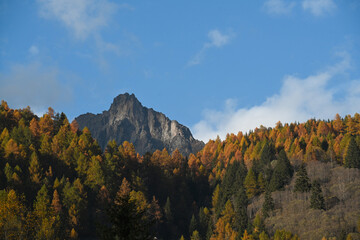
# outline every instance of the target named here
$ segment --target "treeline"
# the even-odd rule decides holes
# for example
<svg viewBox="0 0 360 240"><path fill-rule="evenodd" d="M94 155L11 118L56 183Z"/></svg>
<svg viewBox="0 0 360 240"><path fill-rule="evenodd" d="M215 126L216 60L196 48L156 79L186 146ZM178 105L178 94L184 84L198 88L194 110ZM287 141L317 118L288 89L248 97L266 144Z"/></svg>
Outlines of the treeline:
<svg viewBox="0 0 360 240"><path fill-rule="evenodd" d="M278 123L275 128L261 128L247 134L228 135L225 140L210 140L201 152L185 157L176 150L170 154L164 149L140 156L129 141L120 145L111 140L103 152L87 128L79 130L76 122L70 123L64 113L56 113L51 109L40 118L33 114L29 108L15 110L8 107L6 102L2 101L0 109L0 190L0 239L64 239L91 238L116 239L208 239L298 239L297 235L281 229L270 233L263 222L275 210L271 192L284 189L296 174L298 191L312 191L311 208L325 209L319 182L310 182L302 165L312 161L330 162L350 168L360 168L360 115L341 117L337 115L334 121L309 120L305 123L284 124ZM248 214L248 205L261 195L266 197L261 209L253 216Z"/></svg>

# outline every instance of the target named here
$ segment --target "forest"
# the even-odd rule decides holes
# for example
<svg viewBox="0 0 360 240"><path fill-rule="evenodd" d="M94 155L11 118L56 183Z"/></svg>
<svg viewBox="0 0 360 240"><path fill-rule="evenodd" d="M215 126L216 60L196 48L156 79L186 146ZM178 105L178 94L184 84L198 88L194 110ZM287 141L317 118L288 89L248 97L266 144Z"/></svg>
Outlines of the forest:
<svg viewBox="0 0 360 240"><path fill-rule="evenodd" d="M277 123L273 129L261 126L247 133L228 134L223 141L219 138L209 141L199 153L182 156L178 150L171 153L164 149L142 155L138 154L131 143L126 141L120 144L111 140L103 150L87 128L79 129L75 120L71 124L64 113L57 113L51 108L41 117L35 115L29 107L24 109L12 109L2 100L0 108L0 239L177 239L197 240L248 239L264 240L329 239L343 240L360 239L360 114L349 115L342 117L337 114L333 120L310 119L303 123Z"/></svg>

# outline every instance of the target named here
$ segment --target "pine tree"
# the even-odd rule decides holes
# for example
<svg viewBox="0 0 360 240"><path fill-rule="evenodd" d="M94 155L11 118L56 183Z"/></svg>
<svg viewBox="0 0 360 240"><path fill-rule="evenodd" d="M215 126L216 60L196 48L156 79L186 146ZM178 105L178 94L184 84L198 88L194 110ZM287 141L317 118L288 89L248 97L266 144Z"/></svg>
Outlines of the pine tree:
<svg viewBox="0 0 360 240"><path fill-rule="evenodd" d="M238 191L234 197L234 208L235 214L234 223L234 227L238 233L240 233L247 229L248 225L247 206L248 204L248 199L246 195L244 187L240 184Z"/></svg>
<svg viewBox="0 0 360 240"><path fill-rule="evenodd" d="M265 218L268 217L270 212L274 210L274 205L273 200L271 195L271 191L269 191L268 188L265 192L265 199L262 207L262 211L263 215Z"/></svg>
<svg viewBox="0 0 360 240"><path fill-rule="evenodd" d="M315 180L312 184L311 190L310 207L316 209L325 209L325 205L324 200L322 193L322 191L319 182Z"/></svg>
<svg viewBox="0 0 360 240"><path fill-rule="evenodd" d="M262 173L260 172L258 176L257 185L258 185L258 189L259 193L261 193L265 192L265 189L266 183Z"/></svg>
<svg viewBox="0 0 360 240"><path fill-rule="evenodd" d="M344 160L344 166L348 168L360 168L360 152L359 147L358 147L354 138L355 137L351 137L349 142Z"/></svg>
<svg viewBox="0 0 360 240"><path fill-rule="evenodd" d="M309 180L306 169L304 164L303 163L300 167L300 168L296 174L296 180L294 190L294 192L309 192L311 188L310 180Z"/></svg>
<svg viewBox="0 0 360 240"><path fill-rule="evenodd" d="M275 167L270 183L270 187L271 191L275 191L281 189L283 189L285 185L289 182L293 174L293 169L288 158L287 158L286 154L284 150L281 150L278 156L278 161Z"/></svg>
<svg viewBox="0 0 360 240"><path fill-rule="evenodd" d="M150 233L150 228L152 223L146 215L147 214L145 209L139 209L134 201L130 200L130 194L125 194L124 192L120 192L121 188L116 195L116 197L108 212L110 220L110 227L104 225L102 234L103 239L135 240L138 239L148 240L153 239Z"/></svg>
<svg viewBox="0 0 360 240"><path fill-rule="evenodd" d="M170 198L168 196L167 199L165 206L164 207L165 218L166 216L167 221L171 222L173 218L171 208Z"/></svg>

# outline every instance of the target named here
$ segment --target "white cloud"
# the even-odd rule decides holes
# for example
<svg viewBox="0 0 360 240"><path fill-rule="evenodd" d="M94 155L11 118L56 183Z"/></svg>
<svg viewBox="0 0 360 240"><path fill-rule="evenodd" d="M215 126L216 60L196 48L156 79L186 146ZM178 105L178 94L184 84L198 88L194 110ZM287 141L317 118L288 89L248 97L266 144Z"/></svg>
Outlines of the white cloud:
<svg viewBox="0 0 360 240"><path fill-rule="evenodd" d="M195 65L200 64L204 57L207 50L214 47L219 48L223 46L228 44L230 40L231 37L232 36L221 33L219 30L215 29L210 31L209 30L208 37L210 41L205 43L204 44L201 50L188 62L188 66L192 66Z"/></svg>
<svg viewBox="0 0 360 240"><path fill-rule="evenodd" d="M350 65L350 58L347 54L342 54L344 58L340 63L317 74L303 78L292 76L286 76L279 93L268 98L262 104L254 106L250 108L237 108L233 100L228 100L225 105L225 109L221 111L208 110L204 111L204 119L197 123L192 129L195 137L204 141L211 139L215 139L218 134L222 139L229 133L236 133L240 131L246 132L262 125L268 127L274 127L277 121L290 123L296 121L305 121L310 118L331 119L338 113L344 116L346 114L353 114L359 110L360 102L360 81L354 81L348 86L340 84L334 88L329 88L329 81L345 71ZM345 97L341 99L334 97L338 93ZM343 89L341 93L338 89Z"/></svg>
<svg viewBox="0 0 360 240"><path fill-rule="evenodd" d="M263 7L268 13L273 14L290 14L294 7L295 7L296 3L292 1L288 1L286 2L283 0L268 0L264 3Z"/></svg>
<svg viewBox="0 0 360 240"><path fill-rule="evenodd" d="M1 99L7 101L12 108L22 108L30 105L34 112L45 112L49 106L55 107L60 103L67 103L71 100L72 96L71 88L60 82L58 78L59 73L58 69L45 67L38 63L30 63L29 65L21 64L13 65L9 73L5 74L0 74L0 86L1 84L0 93Z"/></svg>
<svg viewBox="0 0 360 240"><path fill-rule="evenodd" d="M31 55L35 55L39 54L39 50L37 46L33 45L29 48L29 52Z"/></svg>
<svg viewBox="0 0 360 240"><path fill-rule="evenodd" d="M63 23L66 27L72 31L77 39L82 40L86 39L90 35L97 32L100 29L108 24L110 17L114 14L118 7L125 7L129 8L129 5L121 5L119 6L114 3L110 2L106 0L37 0L40 6L40 13L42 17L50 19L55 19Z"/></svg>
<svg viewBox="0 0 360 240"><path fill-rule="evenodd" d="M336 7L335 2L334 4L333 0L303 0L302 5L302 6L305 11L309 11L315 16L321 16L326 13L328 13L334 10Z"/></svg>

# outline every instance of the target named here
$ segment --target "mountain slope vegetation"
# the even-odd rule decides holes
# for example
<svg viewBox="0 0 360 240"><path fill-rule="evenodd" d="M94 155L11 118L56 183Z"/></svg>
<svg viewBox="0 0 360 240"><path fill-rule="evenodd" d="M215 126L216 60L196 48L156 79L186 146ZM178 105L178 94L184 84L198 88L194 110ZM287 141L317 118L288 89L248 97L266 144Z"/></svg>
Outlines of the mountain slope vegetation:
<svg viewBox="0 0 360 240"><path fill-rule="evenodd" d="M165 148L141 155L136 152L133 145L126 141L119 145L111 140L103 151L86 127L80 130L76 121L70 123L64 113L56 113L51 109L40 118L32 113L30 109L11 109L3 100L0 107L0 190L0 238L5 239L154 239L253 239L358 239L360 228L360 153L360 115L341 117L337 114L334 120L323 121L311 119L304 123L278 124L273 128L260 127L248 133L228 134L225 140L210 140L200 152L184 157L177 149L170 153Z"/></svg>

